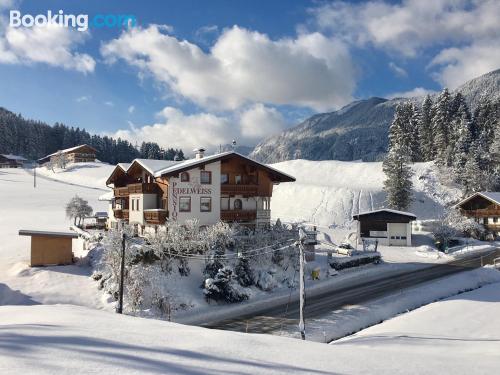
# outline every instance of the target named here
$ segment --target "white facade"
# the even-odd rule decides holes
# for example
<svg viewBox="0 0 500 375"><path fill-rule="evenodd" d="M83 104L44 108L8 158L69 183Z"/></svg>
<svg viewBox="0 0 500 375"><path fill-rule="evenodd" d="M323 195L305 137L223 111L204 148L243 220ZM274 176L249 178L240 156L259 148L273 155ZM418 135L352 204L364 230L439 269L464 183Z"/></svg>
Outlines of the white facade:
<svg viewBox="0 0 500 375"><path fill-rule="evenodd" d="M183 223L187 220L193 219L197 219L200 225L211 225L220 221L221 202L220 181L220 161L204 165L204 170L197 167L186 171L189 176L189 181L185 182L181 182L181 174L177 177L169 177L168 203L169 219ZM206 184L201 183L201 176L202 170L211 173L211 184ZM209 212L201 210L201 202L202 198L209 198L211 203L211 208ZM190 210L186 212L182 210L181 201L188 197L190 201Z"/></svg>

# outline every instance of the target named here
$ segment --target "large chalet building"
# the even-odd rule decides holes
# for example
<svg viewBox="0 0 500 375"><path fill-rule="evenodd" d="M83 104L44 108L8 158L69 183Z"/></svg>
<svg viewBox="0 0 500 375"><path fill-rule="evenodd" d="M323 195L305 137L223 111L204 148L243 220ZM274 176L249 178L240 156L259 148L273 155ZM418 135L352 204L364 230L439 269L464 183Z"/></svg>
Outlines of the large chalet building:
<svg viewBox="0 0 500 375"><path fill-rule="evenodd" d="M241 223L254 228L262 228L270 225L270 203L274 184L285 182L294 182L295 178L259 162L232 151L206 156L203 149L198 149L194 159L179 161L171 161L144 159L136 159L130 164L119 163L106 182L107 186L113 188L113 195L110 205L108 227L115 228L122 223L133 223L139 234L163 224L169 219L183 224L188 219L197 219L200 226L212 225L220 221Z"/></svg>
<svg viewBox="0 0 500 375"><path fill-rule="evenodd" d="M463 215L475 219L478 223L483 224L485 228L496 234L496 236L500 236L500 192L477 192L458 203L456 206Z"/></svg>
<svg viewBox="0 0 500 375"><path fill-rule="evenodd" d="M62 155L67 163L95 162L96 157L96 149L86 144L73 147L57 151L57 152L48 155L38 160L39 163L42 164L54 161Z"/></svg>

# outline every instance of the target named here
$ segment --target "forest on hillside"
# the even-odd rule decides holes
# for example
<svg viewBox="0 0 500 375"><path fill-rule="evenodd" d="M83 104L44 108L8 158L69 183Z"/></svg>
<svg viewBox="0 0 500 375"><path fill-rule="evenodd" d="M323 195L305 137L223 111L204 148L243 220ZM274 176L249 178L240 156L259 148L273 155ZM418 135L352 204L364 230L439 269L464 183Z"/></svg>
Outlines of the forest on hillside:
<svg viewBox="0 0 500 375"><path fill-rule="evenodd" d="M389 131L389 151L384 161L384 171L387 176L385 187L388 194L388 202L391 207L404 210L410 206L411 198L411 173L410 162L435 161L443 175L452 181L462 186L465 194L481 191L500 191L500 103L498 99L481 98L477 107L472 114L461 92L451 95L446 88L434 101L428 95L420 106L410 101L398 104Z"/></svg>
<svg viewBox="0 0 500 375"><path fill-rule="evenodd" d="M120 138L116 139L106 136L92 135L83 129L68 126L58 123L52 126L40 121L26 119L19 114L15 114L0 107L0 154L10 154L21 155L31 160L35 160L59 150L83 144L87 144L97 149L97 160L114 164L121 162L129 162L136 158L161 159L165 160L184 159L183 150L173 148L163 149L155 142L144 142L138 147L127 141Z"/></svg>

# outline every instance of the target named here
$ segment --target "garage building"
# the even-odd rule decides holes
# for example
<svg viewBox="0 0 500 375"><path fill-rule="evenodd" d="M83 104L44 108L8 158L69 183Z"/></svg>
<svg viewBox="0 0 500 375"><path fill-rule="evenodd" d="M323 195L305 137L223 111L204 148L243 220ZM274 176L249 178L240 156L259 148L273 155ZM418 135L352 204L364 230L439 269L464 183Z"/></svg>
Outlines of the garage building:
<svg viewBox="0 0 500 375"><path fill-rule="evenodd" d="M357 234L358 242L361 243L363 239L372 240L378 240L380 245L399 246L412 246L412 227L411 222L416 220L416 215L406 212L389 209L380 209L372 211L361 213L353 216L353 219L358 221L357 230Z"/></svg>

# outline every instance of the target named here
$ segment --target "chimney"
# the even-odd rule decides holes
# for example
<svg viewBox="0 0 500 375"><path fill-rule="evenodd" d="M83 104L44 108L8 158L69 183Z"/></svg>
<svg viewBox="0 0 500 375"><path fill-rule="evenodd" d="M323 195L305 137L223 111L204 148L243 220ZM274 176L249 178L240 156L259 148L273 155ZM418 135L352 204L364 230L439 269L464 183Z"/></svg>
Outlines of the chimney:
<svg viewBox="0 0 500 375"><path fill-rule="evenodd" d="M195 159L202 159L204 156L205 149L203 148L199 148L194 150L195 154Z"/></svg>

